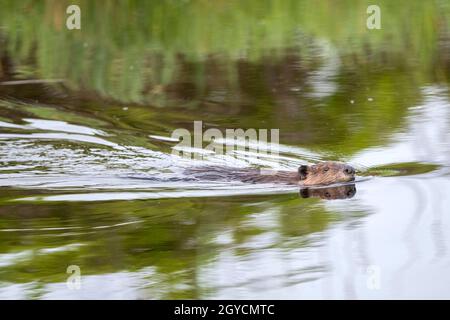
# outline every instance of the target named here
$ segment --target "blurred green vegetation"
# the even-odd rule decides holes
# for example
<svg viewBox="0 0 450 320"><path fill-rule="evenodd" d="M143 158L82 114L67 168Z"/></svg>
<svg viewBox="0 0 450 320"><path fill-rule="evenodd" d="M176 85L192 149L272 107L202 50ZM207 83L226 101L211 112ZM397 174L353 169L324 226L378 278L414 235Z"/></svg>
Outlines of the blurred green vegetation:
<svg viewBox="0 0 450 320"><path fill-rule="evenodd" d="M378 1L381 11L382 30L367 30L366 25L368 1L292 0L270 1L251 0L245 1L70 1L62 0L22 1L0 0L0 32L6 52L13 66L9 76L14 79L26 78L65 79L64 86L80 93L77 97L85 102L77 107L80 112L93 113L93 118L106 117L113 123L119 111L104 106L128 103L147 106L147 111L139 109L121 116L114 126L133 128L152 128L161 123L158 134L168 134L181 123L186 124L198 119L224 127L280 128L282 143L300 144L311 149L326 150L341 158L367 147L386 143L391 134L402 127L407 108L421 101L421 86L436 82L448 82L450 61L449 46L450 5L445 1ZM81 7L81 30L66 30L66 6L76 3ZM316 93L331 84L337 89L314 99ZM150 107L171 107L170 115L165 116ZM324 71L329 72L314 87L314 75ZM2 88L3 94L15 97L18 93ZM53 87L55 96L60 85L49 84L44 88ZM58 104L69 104L65 98L54 101ZM187 121L180 121L177 114L184 114Z"/></svg>
<svg viewBox="0 0 450 320"><path fill-rule="evenodd" d="M66 79L72 88L92 90L121 101L166 105L167 101L160 96L163 88L186 76L194 80L195 94L198 98L210 80L205 77L206 59L216 58L223 62L217 75L231 90L237 81L237 62L242 59L254 63L283 56L287 47L292 49L302 57L303 63L311 67L319 63L315 57L324 53L319 44L325 40L348 66L358 62L380 63L389 65L391 61L419 72L430 72L438 55L441 36L448 36L450 16L449 4L445 1L378 1L382 14L382 30L370 30L366 28L366 9L371 1L293 0L270 1L266 0L230 1L110 1L27 0L21 1L1 0L0 24L8 49L20 76L27 77ZM71 4L79 4L82 16L81 30L66 30L66 7Z"/></svg>

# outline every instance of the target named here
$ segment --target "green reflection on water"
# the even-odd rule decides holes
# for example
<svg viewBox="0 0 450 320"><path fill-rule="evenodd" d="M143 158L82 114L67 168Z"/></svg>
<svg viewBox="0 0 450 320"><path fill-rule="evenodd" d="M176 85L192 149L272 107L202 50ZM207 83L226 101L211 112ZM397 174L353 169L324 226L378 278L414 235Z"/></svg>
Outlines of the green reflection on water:
<svg viewBox="0 0 450 320"><path fill-rule="evenodd" d="M1 0L0 20L7 47L17 65L19 74L44 78L68 79L71 87L95 91L103 95L123 101L167 105L167 99L161 92L174 90L174 81L181 82L177 88L184 86L185 94L201 98L212 82L221 83L229 89L239 87L239 73L236 61L241 59L254 63L265 62L269 56L272 62L283 56L287 46L302 56L306 69L319 63L315 57L321 53L320 41L326 41L340 56L345 65L352 66L356 61L360 68L369 62L391 67L400 66L416 68L415 76L422 80L424 76L416 73L433 71L438 58L447 58L439 45L449 26L449 5L443 1L378 1L382 14L382 29L373 31L366 28L366 8L370 1L319 1L214 1L139 1L98 3L90 1L75 1L80 5L82 14L82 30L68 31L65 26L65 8L74 1L15 1ZM220 66L205 63L205 59L219 55L224 63ZM211 80L206 77L212 67L219 79ZM440 70L440 76L449 76Z"/></svg>
<svg viewBox="0 0 450 320"><path fill-rule="evenodd" d="M444 2L402 1L379 1L382 14L382 30L368 30L365 25L367 2L346 1L337 3L330 1L222 1L211 3L203 1L136 1L101 4L89 1L78 1L82 11L82 30L68 31L65 27L65 1L20 2L3 0L0 15L3 39L15 70L4 77L34 77L66 80L65 86L81 92L80 96L89 101L77 106L77 111L89 112L92 119L107 118L113 128L141 129L159 134L168 134L178 126L186 126L199 119L223 127L280 128L282 142L332 152L332 157L341 158L369 146L384 144L392 133L402 127L407 108L421 102L420 87L432 81L448 81L448 36L449 6ZM319 90L333 82L335 91L318 99L314 98L313 75L328 64L337 67L328 78L318 84ZM147 105L145 110L134 108L128 113L110 105L123 103L135 103ZM66 104L65 99L57 99L61 86L49 84L53 91L52 102ZM171 107L163 114L152 110L148 105ZM190 108L186 121L180 119L179 108ZM119 102L91 103L100 97L112 98ZM2 88L8 96L23 95L12 89ZM146 141L132 138L121 141L144 145ZM39 114L44 118L47 113L40 109Z"/></svg>
<svg viewBox="0 0 450 320"><path fill-rule="evenodd" d="M441 166L434 164L428 163L420 163L412 162L410 163L392 164L388 164L371 168L365 172L362 173L362 175L367 175L390 176L403 176L418 175L428 173L436 170Z"/></svg>
<svg viewBox="0 0 450 320"><path fill-rule="evenodd" d="M203 296L215 288L202 287L197 283L196 274L199 268L213 262L222 251L231 250L243 258L261 250L279 247L287 250L301 248L315 242L307 239L309 234L325 230L330 224L341 221L345 217L327 210L315 199L301 199L296 195L272 197L244 197L225 199L184 199L182 203L176 200L112 202L88 204L54 204L12 205L4 202L0 209L0 251L17 256L0 269L0 282L7 283L13 279L15 283L41 282L41 284L66 281L65 271L68 265L79 265L84 276L120 272L137 272L150 266L155 267L156 273L148 284L149 296L154 285L164 292L163 298L190 298ZM260 248L245 247L253 237L276 232L277 241ZM275 222L276 227L255 224L255 216L268 213ZM224 233L230 234L230 242L222 243L215 241ZM60 248L65 250L50 252L48 248ZM186 285L181 291L175 288L180 284ZM126 221L129 225L117 225ZM67 228L62 230L48 228Z"/></svg>

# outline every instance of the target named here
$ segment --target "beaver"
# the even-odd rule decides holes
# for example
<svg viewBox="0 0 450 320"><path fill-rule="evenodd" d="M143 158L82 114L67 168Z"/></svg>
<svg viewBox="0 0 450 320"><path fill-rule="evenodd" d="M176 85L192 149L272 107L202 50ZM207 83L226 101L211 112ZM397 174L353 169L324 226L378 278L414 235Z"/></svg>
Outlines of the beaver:
<svg viewBox="0 0 450 320"><path fill-rule="evenodd" d="M239 181L247 183L276 183L292 185L309 186L326 185L338 183L354 181L355 177L355 169L349 165L339 162L327 161L312 165L301 165L297 171L275 171L252 168L248 169L206 166L186 169L185 174L197 180L222 181Z"/></svg>

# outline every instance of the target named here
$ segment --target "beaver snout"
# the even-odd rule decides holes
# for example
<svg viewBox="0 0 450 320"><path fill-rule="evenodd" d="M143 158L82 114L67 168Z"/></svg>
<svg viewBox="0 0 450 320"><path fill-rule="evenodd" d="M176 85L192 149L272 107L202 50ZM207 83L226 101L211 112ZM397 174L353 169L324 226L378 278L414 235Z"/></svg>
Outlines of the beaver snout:
<svg viewBox="0 0 450 320"><path fill-rule="evenodd" d="M355 179L355 169L352 167L348 165L345 165L345 166L343 170L344 174L350 178L349 180L352 181L356 180Z"/></svg>
<svg viewBox="0 0 450 320"><path fill-rule="evenodd" d="M346 165L343 171L344 171L345 174L350 175L354 175L355 173L355 169L352 167L348 165Z"/></svg>

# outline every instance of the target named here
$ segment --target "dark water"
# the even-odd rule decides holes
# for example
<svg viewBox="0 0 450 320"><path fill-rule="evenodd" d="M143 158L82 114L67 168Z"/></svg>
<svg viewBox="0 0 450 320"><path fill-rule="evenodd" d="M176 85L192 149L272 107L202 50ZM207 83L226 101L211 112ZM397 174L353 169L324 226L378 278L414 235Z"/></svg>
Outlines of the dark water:
<svg viewBox="0 0 450 320"><path fill-rule="evenodd" d="M99 8L79 2L86 15L85 26L75 35L64 29L65 6L44 2L32 9L24 2L5 2L0 27L0 298L124 298L128 299L197 298L449 298L450 193L450 43L447 4L439 2L415 2L407 9L382 1L387 23L375 36L365 29L365 5L337 5L324 0L317 6L307 1L247 2L254 15L238 1L226 6L179 2L130 2L126 8ZM295 170L299 165L335 159L353 165L359 173L355 184L345 189L299 191L298 187L269 184L250 184L228 181L182 180L184 169L199 165L231 165L243 168L279 168ZM184 128L192 132L194 121L202 121L204 129L279 129L278 155L263 157L244 151L226 154L202 153L202 160L180 158L172 154L176 143L170 136L175 129ZM82 288L72 289L67 285L69 265L80 267ZM140 6L159 19L145 19ZM182 32L189 24L192 33ZM105 13L105 20L93 19ZM34 10L31 19L26 10Z"/></svg>

